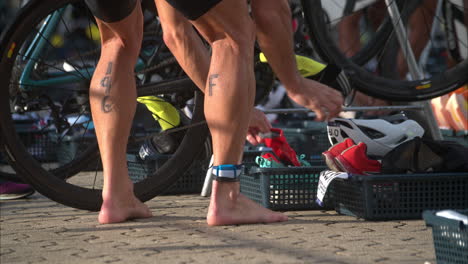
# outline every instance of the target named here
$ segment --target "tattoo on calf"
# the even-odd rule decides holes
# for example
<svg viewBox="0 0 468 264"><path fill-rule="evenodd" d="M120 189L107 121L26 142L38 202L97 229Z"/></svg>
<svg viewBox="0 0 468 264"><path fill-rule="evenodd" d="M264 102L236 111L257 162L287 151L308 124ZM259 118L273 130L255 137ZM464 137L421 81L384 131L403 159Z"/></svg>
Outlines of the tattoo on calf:
<svg viewBox="0 0 468 264"><path fill-rule="evenodd" d="M111 76L113 63L109 62L107 67L106 74L100 83L101 87L105 88L104 95L104 96L101 102L101 109L104 113L108 113L112 111L113 109L113 104L111 100L110 94L111 86Z"/></svg>
<svg viewBox="0 0 468 264"><path fill-rule="evenodd" d="M218 78L219 76L219 74L211 74L209 77L209 90L208 95L211 96L213 95L213 87L217 85L214 83L214 79Z"/></svg>

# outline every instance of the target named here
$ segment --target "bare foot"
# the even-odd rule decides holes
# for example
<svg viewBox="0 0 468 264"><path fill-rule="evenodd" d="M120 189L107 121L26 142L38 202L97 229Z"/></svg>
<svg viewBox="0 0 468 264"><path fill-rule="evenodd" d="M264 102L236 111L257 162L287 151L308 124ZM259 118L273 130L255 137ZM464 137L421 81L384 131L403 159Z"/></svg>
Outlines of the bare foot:
<svg viewBox="0 0 468 264"><path fill-rule="evenodd" d="M99 215L98 219L99 223L104 224L117 223L126 221L132 219L143 218L147 218L152 217L152 214L148 207L134 196L126 200L123 198L123 202L116 199L112 200L108 199L103 202Z"/></svg>
<svg viewBox="0 0 468 264"><path fill-rule="evenodd" d="M282 222L288 220L287 216L281 213L269 210L249 199L243 195L233 190L229 195L224 195L226 190L226 188L222 191L216 189L215 185L219 185L219 182L213 182L213 194L208 211L207 220L208 225L212 226L225 225L245 224L262 223ZM218 193L218 195L214 194Z"/></svg>

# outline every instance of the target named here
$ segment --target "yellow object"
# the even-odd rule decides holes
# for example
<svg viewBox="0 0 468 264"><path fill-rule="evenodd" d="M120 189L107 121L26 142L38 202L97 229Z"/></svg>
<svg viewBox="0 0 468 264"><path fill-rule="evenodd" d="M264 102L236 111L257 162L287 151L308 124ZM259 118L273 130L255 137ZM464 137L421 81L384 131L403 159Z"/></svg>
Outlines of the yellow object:
<svg viewBox="0 0 468 264"><path fill-rule="evenodd" d="M430 88L432 85L431 83L427 83L419 86L416 86L417 91L418 90Z"/></svg>
<svg viewBox="0 0 468 264"><path fill-rule="evenodd" d="M315 75L319 73L324 69L326 68L326 65L304 56L296 55L295 54L296 62L299 71L302 76L307 77ZM264 53L260 53L259 57L261 62L266 63L268 62L266 57Z"/></svg>
<svg viewBox="0 0 468 264"><path fill-rule="evenodd" d="M86 30L85 28L86 35L88 38L96 42L100 42L100 32L98 27L94 24L91 24Z"/></svg>
<svg viewBox="0 0 468 264"><path fill-rule="evenodd" d="M56 34L54 35L53 35L50 41L53 46L56 47L60 48L61 47L64 45L64 41L63 37L57 34Z"/></svg>
<svg viewBox="0 0 468 264"><path fill-rule="evenodd" d="M140 103L144 104L152 114L152 115L159 124L163 130L174 128L180 124L180 117L179 113L175 107L171 104L167 102L162 99L155 96L145 96L141 97L138 97L137 100Z"/></svg>
<svg viewBox="0 0 468 264"><path fill-rule="evenodd" d="M14 50L16 46L16 45L15 41L10 47L10 48L7 54L7 57L10 58L12 57Z"/></svg>

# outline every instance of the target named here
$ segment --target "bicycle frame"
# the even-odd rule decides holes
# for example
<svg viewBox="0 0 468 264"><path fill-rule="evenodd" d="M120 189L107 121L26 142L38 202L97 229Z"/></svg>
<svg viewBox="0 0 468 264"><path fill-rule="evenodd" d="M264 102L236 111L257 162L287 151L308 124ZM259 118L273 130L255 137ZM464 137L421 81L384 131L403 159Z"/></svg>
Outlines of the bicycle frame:
<svg viewBox="0 0 468 264"><path fill-rule="evenodd" d="M66 61L63 67L68 66L73 68L73 71L64 70L69 74L64 74L56 73L54 77L43 80L34 80L31 76L35 66L36 62L40 60L40 54L44 51L44 47L50 42L49 40L60 21L63 21L63 16L66 11L66 7L64 7L50 15L45 19L39 30L24 55L24 59L28 60L23 71L20 76L19 83L22 90L26 91L31 89L31 87L45 87L53 85L74 83L80 81L83 77L89 80L91 79L95 69L90 67L82 69L78 69ZM136 71L143 69L146 66L143 60L139 59L135 67Z"/></svg>
<svg viewBox="0 0 468 264"><path fill-rule="evenodd" d="M398 7L395 1L391 0L385 0L387 7L389 15L391 18L397 38L400 44L403 55L407 62L409 70L413 78L418 79L424 78L424 75L421 70L418 63L412 50L411 45L406 33L403 21L402 21ZM437 140L442 140L442 135L429 102L419 102L413 104L423 106L423 112L416 115L420 121L428 131L432 139ZM441 0L439 0L437 4L436 14L440 12L441 6ZM436 21L434 21L431 27L431 33L432 35L435 29Z"/></svg>

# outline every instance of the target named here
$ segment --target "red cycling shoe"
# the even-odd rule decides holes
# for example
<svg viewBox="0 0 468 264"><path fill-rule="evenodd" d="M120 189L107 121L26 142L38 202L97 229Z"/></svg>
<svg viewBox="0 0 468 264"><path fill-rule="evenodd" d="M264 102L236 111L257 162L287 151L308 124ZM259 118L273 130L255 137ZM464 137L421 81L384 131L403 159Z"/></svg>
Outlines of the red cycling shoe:
<svg viewBox="0 0 468 264"><path fill-rule="evenodd" d="M336 163L340 170L350 173L364 175L379 173L381 172L381 163L378 161L369 159L366 154L367 146L361 142L358 144L350 147L345 150L339 155L335 159Z"/></svg>
<svg viewBox="0 0 468 264"><path fill-rule="evenodd" d="M269 160L274 161L278 163L280 163L280 162L276 157L275 155L269 152L265 153L260 156L262 157Z"/></svg>
<svg viewBox="0 0 468 264"><path fill-rule="evenodd" d="M271 128L271 136L265 137L263 140L265 145L273 150L274 154L279 158L282 163L286 165L301 166L300 162L298 161L296 152L291 148L286 139L282 130L278 128Z"/></svg>
<svg viewBox="0 0 468 264"><path fill-rule="evenodd" d="M324 158L327 165L332 171L340 171L335 161L335 157L339 156L343 151L352 146L356 144L350 138L346 138L343 142L338 143L332 146L327 150L322 153L322 157Z"/></svg>

